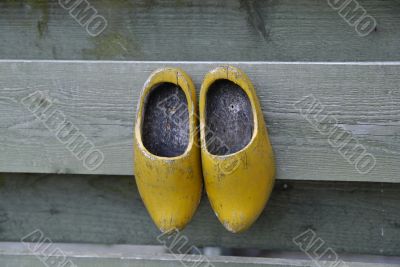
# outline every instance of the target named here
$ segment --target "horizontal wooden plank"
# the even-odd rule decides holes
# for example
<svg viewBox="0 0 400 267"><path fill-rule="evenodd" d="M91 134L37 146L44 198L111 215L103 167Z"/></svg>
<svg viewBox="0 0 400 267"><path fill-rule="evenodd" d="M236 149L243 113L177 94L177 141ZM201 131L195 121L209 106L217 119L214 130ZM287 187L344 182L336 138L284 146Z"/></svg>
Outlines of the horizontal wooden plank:
<svg viewBox="0 0 400 267"><path fill-rule="evenodd" d="M56 1L44 0L38 1L23 0L19 1L0 1L0 8L3 12L0 21L1 36L0 43L0 59L63 59L146 60L176 60L285 61L377 61L400 60L399 46L400 34L400 3L396 0L361 0L357 1L377 22L376 30L365 37L360 37L356 32L354 26L350 26L325 0L285 0L263 1L241 0L229 1L217 0L198 1L152 0L132 1L89 0L90 4L107 20L108 25L105 31L97 37L90 36L82 26L64 9Z"/></svg>
<svg viewBox="0 0 400 267"><path fill-rule="evenodd" d="M278 181L275 187L270 201L259 219L247 232L240 234L233 234L225 230L212 211L206 197L202 199L200 206L194 218L182 233L187 236L190 244L200 247L206 246L232 248L254 248L272 251L290 251L302 253L293 239L309 229L315 230L316 236L324 240L326 248L331 247L340 257L346 254L400 256L400 210L400 184L373 183L290 181ZM66 175L12 174L0 174L0 240L19 242L21 238L38 229L53 242L64 243L120 244L143 245L160 245L157 239L159 232L151 221L138 194L133 177L126 176Z"/></svg>
<svg viewBox="0 0 400 267"><path fill-rule="evenodd" d="M86 267L127 266L154 267L158 266L162 267L185 266L234 266L247 267L254 266L277 267L312 267L317 266L311 260L284 258L246 257L224 256L211 256L203 257L196 255L169 254L163 253L151 254L146 252L146 248L142 248L142 252L137 251L137 247L124 246L81 244L64 244L56 243L42 244L50 247L42 254L28 249L41 246L35 243L28 243L24 244L18 243L2 242L0 245L0 265L11 267L41 267L45 264L52 266L56 264L64 264L72 266ZM366 257L360 256L357 261L345 261L345 266L352 267L398 267L400 264L396 264L399 258L393 259L386 257L380 259L381 262L370 262L371 257ZM320 261L321 266L332 266L334 262ZM58 256L51 253L57 250Z"/></svg>
<svg viewBox="0 0 400 267"><path fill-rule="evenodd" d="M93 61L0 61L0 168L2 172L129 174L133 174L132 147L132 130L138 96L145 81L152 71L162 66L177 66L186 69L199 89L204 74L211 69L224 63L200 62L115 62ZM246 71L255 85L262 106L277 160L277 179L400 182L400 142L400 63L275 63L267 62L249 63L231 63ZM345 131L376 158L376 164L369 173L359 173L355 164L347 161L329 142L331 138L319 132L296 107L294 103L311 94L325 107L320 113L321 117L328 115L337 119L337 124L331 121L323 122L339 131ZM102 164L95 170L88 169L85 156L82 160L68 146L80 133L105 155ZM52 131L44 121L55 110L78 129L66 137L64 144L57 137L57 132ZM41 118L30 110L24 99L38 90L52 103L48 113L43 112Z"/></svg>

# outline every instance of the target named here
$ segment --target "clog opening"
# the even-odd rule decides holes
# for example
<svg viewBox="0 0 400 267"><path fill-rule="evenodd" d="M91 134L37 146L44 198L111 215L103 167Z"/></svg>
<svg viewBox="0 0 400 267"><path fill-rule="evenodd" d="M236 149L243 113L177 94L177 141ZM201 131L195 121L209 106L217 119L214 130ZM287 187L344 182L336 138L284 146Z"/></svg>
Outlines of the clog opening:
<svg viewBox="0 0 400 267"><path fill-rule="evenodd" d="M205 137L207 148L210 154L219 155L226 155L234 153L244 148L251 141L254 129L252 106L249 98L245 91L238 85L226 79L221 79L214 82L208 89L206 98Z"/></svg>
<svg viewBox="0 0 400 267"><path fill-rule="evenodd" d="M181 87L172 83L161 83L152 88L148 94L145 101L142 127L141 131L142 141L146 149L151 153L158 156L167 157L175 157L183 154L187 149L189 142L189 116L187 99Z"/></svg>

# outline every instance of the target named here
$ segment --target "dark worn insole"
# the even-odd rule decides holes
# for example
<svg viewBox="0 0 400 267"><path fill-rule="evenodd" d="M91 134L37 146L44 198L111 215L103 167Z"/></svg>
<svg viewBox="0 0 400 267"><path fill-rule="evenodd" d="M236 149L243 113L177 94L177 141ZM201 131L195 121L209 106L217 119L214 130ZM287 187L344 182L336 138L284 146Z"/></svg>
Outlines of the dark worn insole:
<svg viewBox="0 0 400 267"><path fill-rule="evenodd" d="M186 97L181 88L174 84L170 83L162 83L151 90L147 97L145 104L142 131L142 141L147 150L158 156L169 157L179 156L185 152L189 142L189 116Z"/></svg>
<svg viewBox="0 0 400 267"><path fill-rule="evenodd" d="M206 128L205 126L207 148L210 153L216 155L227 155L238 151L245 147L251 140L253 132L253 116L251 104L247 95L241 87L228 80L216 80L210 87L207 93L206 108Z"/></svg>

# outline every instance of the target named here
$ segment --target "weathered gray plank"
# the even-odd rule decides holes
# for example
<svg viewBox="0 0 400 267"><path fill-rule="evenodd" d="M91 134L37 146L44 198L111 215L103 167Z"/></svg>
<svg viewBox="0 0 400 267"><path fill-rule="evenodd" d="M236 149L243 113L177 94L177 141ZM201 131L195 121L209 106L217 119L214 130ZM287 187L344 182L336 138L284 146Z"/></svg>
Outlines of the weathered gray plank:
<svg viewBox="0 0 400 267"><path fill-rule="evenodd" d="M212 266L216 267L223 266L235 266L246 267L255 266L278 267L312 267L317 266L310 260L287 258L238 257L230 256L209 256L205 258L201 258L197 255L182 255L178 254L174 255L164 253L150 254L144 251L137 251L137 247L126 246L75 244L65 244L55 243L42 245L43 247L50 246L44 253L34 252L28 249L37 247L40 252L41 246L34 243L28 244L2 242L0 245L0 265L10 267L42 267L44 263L54 267L57 264L66 264L82 267L128 266L153 267L160 266L164 267L173 266ZM354 267L399 267L398 258L384 257L380 262L368 261L372 258L360 256L357 261L353 261L346 260L343 266ZM320 261L321 266L333 266L333 262ZM58 257L50 253L56 250L63 253L58 255Z"/></svg>
<svg viewBox="0 0 400 267"><path fill-rule="evenodd" d="M223 63L130 62L43 61L0 61L0 172L132 174L132 133L136 102L143 83L154 69L164 66L178 66L184 68L193 78L198 89L204 74L213 67ZM400 142L400 63L387 64L375 63L356 64L332 63L245 63L233 63L246 71L254 83L261 101L277 160L278 179L367 181L386 182L400 182ZM103 164L95 170L90 170L67 149L44 124L21 103L21 99L40 89L49 95L55 109L63 113L105 156ZM330 114L338 120L337 128L348 130L376 159L375 169L366 174L359 173L353 164L348 163L328 141L328 137L320 134L294 107L295 102L312 93L325 107L322 115Z"/></svg>
<svg viewBox="0 0 400 267"><path fill-rule="evenodd" d="M191 244L198 246L217 246L231 248L255 248L273 251L300 251L299 247L292 242L294 238L309 229L314 230L319 237L326 242L324 246L330 247L341 256L348 253L367 255L400 255L400 184L335 182L279 181L276 185L270 201L262 215L249 231L237 235L227 232L218 221L204 196L196 214L192 221L182 233L187 236ZM112 244L161 245L157 240L159 233L147 213L137 192L133 177L114 176L12 174L0 174L0 241L17 241L38 228L54 242Z"/></svg>
<svg viewBox="0 0 400 267"><path fill-rule="evenodd" d="M400 44L400 4L398 0L357 0L378 23L375 31L363 38L357 35L353 27L348 25L329 5L327 0L277 0L259 1L245 0L225 1L221 0L195 1L160 1L156 0L132 1L93 0L89 1L108 22L108 26L104 33L96 37L91 37L56 1L44 0L37 1L25 0L21 1L0 1L1 14L0 21L0 59L59 59L170 60L223 60L314 61L351 61L400 60L400 54L398 48Z"/></svg>

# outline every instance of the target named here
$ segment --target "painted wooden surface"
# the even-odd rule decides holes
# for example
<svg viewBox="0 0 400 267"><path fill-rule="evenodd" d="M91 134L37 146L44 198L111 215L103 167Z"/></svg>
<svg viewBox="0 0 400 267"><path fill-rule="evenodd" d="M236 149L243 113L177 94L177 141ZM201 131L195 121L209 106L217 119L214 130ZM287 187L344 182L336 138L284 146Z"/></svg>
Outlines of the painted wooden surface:
<svg viewBox="0 0 400 267"><path fill-rule="evenodd" d="M40 0L36 1L28 0L18 1L8 0L0 2L2 13L0 20L0 59L56 59L177 60L284 61L383 61L400 60L399 46L400 42L400 3L396 0L361 0L357 1L377 22L377 29L366 37L359 37L353 27L348 25L337 12L331 8L326 0L269 0L263 1L241 0L230 1L216 0L199 1L175 0L162 1L156 0L137 1L129 0L90 0L90 4L108 21L108 28L97 37L91 37L72 16L55 1Z"/></svg>
<svg viewBox="0 0 400 267"><path fill-rule="evenodd" d="M65 61L0 61L0 172L76 173L99 174L133 174L132 152L132 133L137 99L145 80L154 69L165 66L180 66L192 76L198 90L206 72L221 63L131 62ZM254 83L260 100L277 160L277 179L400 182L400 142L400 63L367 63L363 64L321 63L265 63L234 63L245 71ZM56 133L47 129L43 122L48 114L44 114L41 119L32 113L20 100L38 90L49 97L55 110L62 113L98 149L104 153L104 161L95 171L85 168L82 160L77 159L56 137ZM369 173L361 174L328 142L328 138L313 127L293 104L311 93L325 107L321 114L335 117L338 122L335 128L347 131L376 158L376 165Z"/></svg>
<svg viewBox="0 0 400 267"><path fill-rule="evenodd" d="M266 258L223 256L209 256L205 258L201 258L197 255L185 255L179 254L173 255L160 252L156 254L150 254L144 251L140 252L130 246L119 246L80 244L66 244L54 243L50 245L47 251L43 254L33 252L28 248L35 248L36 243L23 243L1 242L0 245L0 265L10 267L34 267L50 266L56 266L56 264L67 264L64 266L71 266L88 267L129 266L133 267L138 266L142 267L197 266L208 266L212 267L227 266L232 266L249 267L254 266L277 267L313 267L317 265L310 260L300 259L287 259L270 257ZM350 260L344 261L348 267L398 267L400 264L396 263L397 258L386 257L377 262L371 261L371 257L359 257L358 261ZM49 253L57 249L62 252L65 257L58 255L58 257ZM333 266L334 262L320 261L320 266ZM201 263L199 259L203 260Z"/></svg>
<svg viewBox="0 0 400 267"><path fill-rule="evenodd" d="M278 181L275 187L270 201L262 215L249 231L235 235L225 230L211 210L208 200L204 197L193 220L182 233L187 236L191 244L198 246L217 246L231 248L255 248L273 251L292 251L301 253L299 247L293 242L293 238L310 229L338 254L385 255L400 256L400 184L372 183L292 181ZM156 237L160 234L147 213L137 192L133 176L63 175L12 174L0 174L0 240L18 242L21 238L39 228L52 242L68 243L159 245Z"/></svg>

